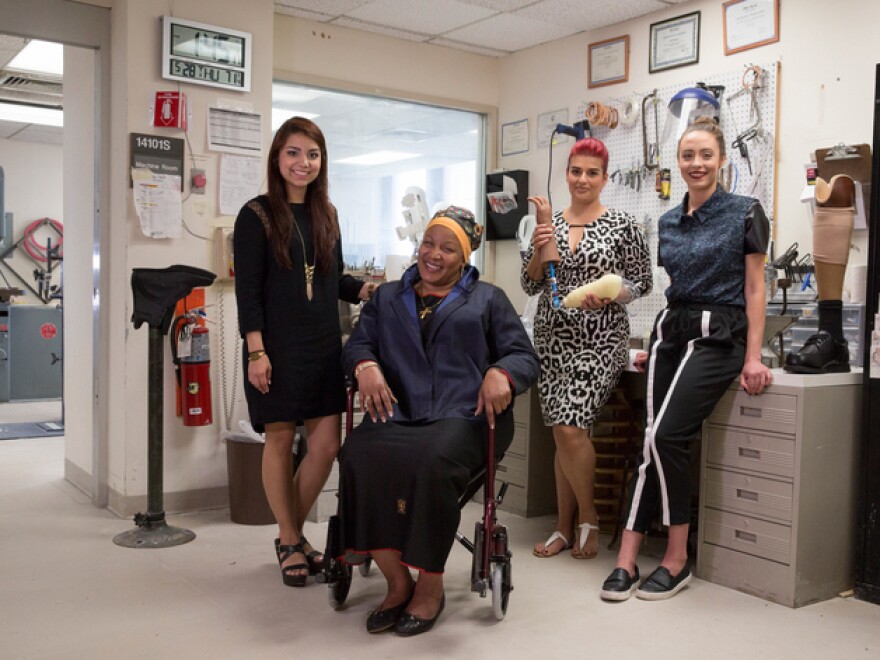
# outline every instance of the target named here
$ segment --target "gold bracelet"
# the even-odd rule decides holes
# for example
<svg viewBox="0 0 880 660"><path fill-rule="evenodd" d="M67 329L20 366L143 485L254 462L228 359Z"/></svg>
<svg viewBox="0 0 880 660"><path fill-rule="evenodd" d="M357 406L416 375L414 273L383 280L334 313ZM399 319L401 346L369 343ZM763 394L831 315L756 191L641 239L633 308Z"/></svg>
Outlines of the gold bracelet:
<svg viewBox="0 0 880 660"><path fill-rule="evenodd" d="M375 367L379 366L377 362L372 360L370 361L365 361L358 364L354 371L354 377L357 379L362 371L368 368Z"/></svg>
<svg viewBox="0 0 880 660"><path fill-rule="evenodd" d="M257 361L265 355L266 355L266 351L263 349L259 349L261 350L252 351L248 353L248 361L253 362Z"/></svg>

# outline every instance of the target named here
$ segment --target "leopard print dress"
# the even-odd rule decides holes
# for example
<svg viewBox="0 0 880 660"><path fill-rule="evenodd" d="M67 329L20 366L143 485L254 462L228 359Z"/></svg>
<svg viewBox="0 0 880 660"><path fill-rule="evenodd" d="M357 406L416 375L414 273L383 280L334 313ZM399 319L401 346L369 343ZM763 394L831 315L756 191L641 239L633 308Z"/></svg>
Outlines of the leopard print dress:
<svg viewBox="0 0 880 660"><path fill-rule="evenodd" d="M534 322L534 343L542 365L539 388L543 419L546 425L565 425L589 429L609 396L627 362L630 329L627 311L623 305L613 302L596 311L562 308L553 310L549 277L534 282L525 271L533 251L531 245L524 258L521 273L521 286L528 295L541 294ZM583 237L574 250L568 249L568 226L561 211L554 213L553 222L561 261L556 267L558 293L561 298L574 289L609 273L616 273L628 281L633 300L652 291L650 254L644 237L631 215L609 208L604 214L585 227Z"/></svg>

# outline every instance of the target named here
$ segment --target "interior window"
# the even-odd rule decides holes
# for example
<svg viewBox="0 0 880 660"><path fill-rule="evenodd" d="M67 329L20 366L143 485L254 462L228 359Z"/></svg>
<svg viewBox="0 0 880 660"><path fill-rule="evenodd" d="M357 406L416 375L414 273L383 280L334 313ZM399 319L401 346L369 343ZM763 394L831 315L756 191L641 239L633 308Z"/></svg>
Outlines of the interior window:
<svg viewBox="0 0 880 660"><path fill-rule="evenodd" d="M275 82L273 87L272 131L292 116L304 116L319 125L327 141L331 200L338 209L346 264L350 269L359 270L372 266L383 269L388 255L411 256L415 247L414 239L399 237L398 228L406 228L404 198L415 188L424 191L428 214L439 208L454 204L474 210L481 222L484 166L485 116L479 113L391 99L349 93L284 82Z"/></svg>

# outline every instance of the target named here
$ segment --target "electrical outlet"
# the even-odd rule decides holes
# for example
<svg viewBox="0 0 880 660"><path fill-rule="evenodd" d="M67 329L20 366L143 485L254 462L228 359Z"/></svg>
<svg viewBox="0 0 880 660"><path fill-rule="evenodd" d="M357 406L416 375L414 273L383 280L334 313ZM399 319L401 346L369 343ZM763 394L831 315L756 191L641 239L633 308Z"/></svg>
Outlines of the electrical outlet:
<svg viewBox="0 0 880 660"><path fill-rule="evenodd" d="M202 169L191 169L191 194L205 194L206 178L205 171Z"/></svg>

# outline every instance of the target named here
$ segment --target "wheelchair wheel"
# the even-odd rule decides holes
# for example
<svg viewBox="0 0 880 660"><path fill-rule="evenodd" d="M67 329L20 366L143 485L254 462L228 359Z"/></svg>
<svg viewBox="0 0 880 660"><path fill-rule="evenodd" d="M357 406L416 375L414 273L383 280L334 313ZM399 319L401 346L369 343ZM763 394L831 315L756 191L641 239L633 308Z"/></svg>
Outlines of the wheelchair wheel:
<svg viewBox="0 0 880 660"><path fill-rule="evenodd" d="M510 592L513 590L512 581L512 567L509 561L496 562L492 564L492 579L491 583L492 593L492 602L493 610L496 620L501 621L505 616L508 605Z"/></svg>
<svg viewBox="0 0 880 660"><path fill-rule="evenodd" d="M328 599L331 606L335 610L339 610L343 608L346 599L349 592L352 580L352 574L351 567L340 562L335 568L335 580L331 581L328 587Z"/></svg>
<svg viewBox="0 0 880 660"><path fill-rule="evenodd" d="M363 577L367 577L371 574L372 561L372 557L367 557L363 563L359 565L358 569L361 576Z"/></svg>

